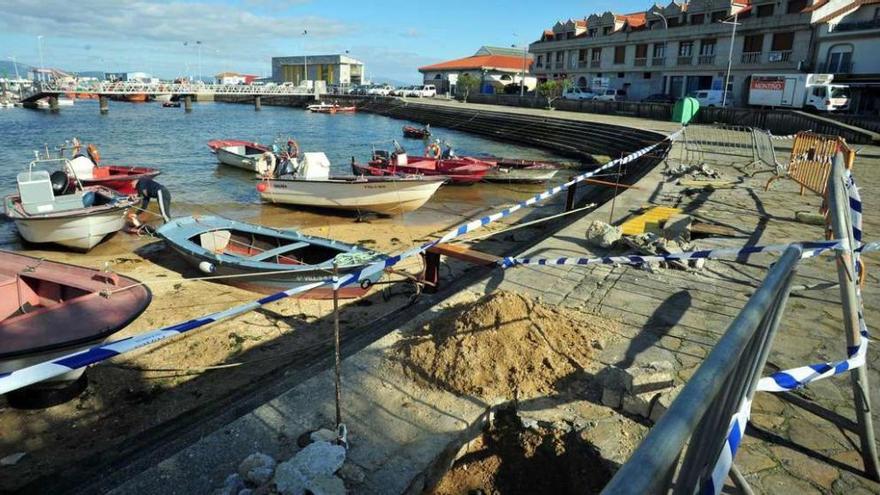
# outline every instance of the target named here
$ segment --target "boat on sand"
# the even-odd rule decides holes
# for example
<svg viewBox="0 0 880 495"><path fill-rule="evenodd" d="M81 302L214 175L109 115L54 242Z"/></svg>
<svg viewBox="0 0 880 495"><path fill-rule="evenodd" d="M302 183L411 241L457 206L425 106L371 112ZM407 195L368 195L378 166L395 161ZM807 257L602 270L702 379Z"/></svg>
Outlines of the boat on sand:
<svg viewBox="0 0 880 495"><path fill-rule="evenodd" d="M241 222L217 216L177 218L159 228L156 233L192 266L207 274L229 277L218 281L257 292L269 294L327 279L332 276L335 262L340 275L359 269L371 262L383 259L385 255L355 245L324 238L309 236L293 230L284 230ZM339 291L339 297L348 298L362 296L382 275L381 270L362 284L345 287ZM326 285L307 292L300 297L316 299L332 298L332 288Z"/></svg>
<svg viewBox="0 0 880 495"><path fill-rule="evenodd" d="M133 279L110 272L55 262L0 250L0 375L64 355L74 353L102 343L109 337L136 319L150 304L152 295L148 288ZM50 391L55 388L70 386L82 376L83 368L58 377L49 382L42 382L8 394L9 401L26 402L38 391ZM81 387L73 392L74 397L86 385L82 379Z"/></svg>
<svg viewBox="0 0 880 495"><path fill-rule="evenodd" d="M424 205L445 181L446 177L400 176L371 177L367 176L330 176L330 161L324 153L305 153L301 159L297 157L283 161L282 166L288 168L263 179L257 186L261 199L267 202L319 208L337 209L362 212L371 212L389 215L413 211Z"/></svg>

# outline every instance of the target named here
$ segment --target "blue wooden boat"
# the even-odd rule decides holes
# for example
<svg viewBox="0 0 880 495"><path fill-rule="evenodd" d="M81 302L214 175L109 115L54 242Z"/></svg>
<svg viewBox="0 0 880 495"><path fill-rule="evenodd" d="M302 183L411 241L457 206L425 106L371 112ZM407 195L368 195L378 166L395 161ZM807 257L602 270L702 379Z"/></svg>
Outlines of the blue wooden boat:
<svg viewBox="0 0 880 495"><path fill-rule="evenodd" d="M284 230L241 222L216 216L176 218L160 227L156 233L190 264L206 274L228 276L218 281L257 292L269 294L326 279L332 276L335 261L340 275L356 270L372 262L386 258L383 254L355 245L324 238L309 236L293 230ZM372 284L382 277L381 271L359 284L343 288L338 292L341 298L359 297L367 292ZM304 293L303 298L318 299L332 298L332 289L329 285Z"/></svg>

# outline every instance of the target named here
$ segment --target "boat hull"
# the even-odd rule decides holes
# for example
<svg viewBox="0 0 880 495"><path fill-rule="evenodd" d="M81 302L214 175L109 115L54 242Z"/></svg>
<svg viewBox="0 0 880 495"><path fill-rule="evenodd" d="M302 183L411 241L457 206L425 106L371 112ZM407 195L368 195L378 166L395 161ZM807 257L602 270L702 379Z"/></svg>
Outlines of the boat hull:
<svg viewBox="0 0 880 495"><path fill-rule="evenodd" d="M79 250L90 250L109 235L118 231L124 227L126 207L107 211L86 216L49 218L16 219L15 223L22 237L30 243L53 243Z"/></svg>
<svg viewBox="0 0 880 495"><path fill-rule="evenodd" d="M511 168L499 166L494 168L483 177L485 181L493 182L516 183L542 183L551 179L558 173L559 169L523 168Z"/></svg>
<svg viewBox="0 0 880 495"><path fill-rule="evenodd" d="M153 95L153 100L157 102L171 102L173 95L174 94L168 93L160 93L162 94L157 94Z"/></svg>
<svg viewBox="0 0 880 495"><path fill-rule="evenodd" d="M230 150L230 148L244 148L242 147L221 147L216 149L216 155L219 162L226 165L257 173L257 161L262 153L256 154L243 154Z"/></svg>
<svg viewBox="0 0 880 495"><path fill-rule="evenodd" d="M333 240L304 235L298 232L238 222L220 217L177 218L159 228L157 234L189 264L200 271L223 277L216 281L261 293L270 294L326 280L333 269L333 262L344 263L338 269L340 275L362 268L371 262L385 258L381 254L353 245ZM362 297L384 274L380 271L366 278L362 284L345 287L339 290L339 298ZM332 288L325 286L307 291L298 297L309 299L333 298ZM218 249L216 245L204 245L202 237L224 239L228 240ZM277 251L273 256L259 257L268 251ZM360 262L349 261L356 256ZM273 247L276 242L281 246Z"/></svg>
<svg viewBox="0 0 880 495"><path fill-rule="evenodd" d="M129 195L136 194L136 184L138 180L145 178L153 178L160 174L159 170L146 167L134 167L111 165L96 167L93 171L94 177L83 179L81 181L84 186L103 186L117 191L122 194Z"/></svg>
<svg viewBox="0 0 880 495"><path fill-rule="evenodd" d="M409 180L405 179L361 180L329 180L321 181L290 179L281 179L265 180L266 189L260 192L261 199L266 202L352 211L367 211L389 215L414 211L424 205L433 195L442 184L443 180Z"/></svg>

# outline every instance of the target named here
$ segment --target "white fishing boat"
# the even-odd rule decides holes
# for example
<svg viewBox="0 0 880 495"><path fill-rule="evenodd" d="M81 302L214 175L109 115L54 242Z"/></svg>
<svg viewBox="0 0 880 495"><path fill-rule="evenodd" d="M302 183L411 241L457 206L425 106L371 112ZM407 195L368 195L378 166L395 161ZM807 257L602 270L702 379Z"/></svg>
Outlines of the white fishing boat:
<svg viewBox="0 0 880 495"><path fill-rule="evenodd" d="M58 106L74 106L74 100L70 98L64 97L58 97ZM42 109L49 109L50 107L49 98L44 98L36 101L37 108Z"/></svg>
<svg viewBox="0 0 880 495"><path fill-rule="evenodd" d="M33 243L54 243L75 249L87 251L96 245L109 235L123 229L126 211L138 200L134 197L124 196L104 186L81 186L77 180L78 187L69 192L69 175L73 170L66 159L36 160L30 163L28 171L19 173L17 177L18 194L7 196L4 202L6 216L14 221L19 232L26 241ZM51 176L47 170L33 170L38 162L62 162L67 171L56 171Z"/></svg>
<svg viewBox="0 0 880 495"><path fill-rule="evenodd" d="M0 108L12 108L15 106L13 102L10 102L0 101Z"/></svg>
<svg viewBox="0 0 880 495"><path fill-rule="evenodd" d="M275 178L265 178L257 185L262 201L310 207L381 213L389 215L413 211L425 204L446 180L442 177L408 176L384 176L380 177L364 176L330 176L330 163L324 153L305 153L301 160L296 158L285 162L290 164L291 170Z"/></svg>
<svg viewBox="0 0 880 495"><path fill-rule="evenodd" d="M223 164L254 172L258 171L258 163L263 155L270 150L266 147L256 143L248 144L218 147L215 151L218 161Z"/></svg>
<svg viewBox="0 0 880 495"><path fill-rule="evenodd" d="M164 103L169 102L172 100L173 94L171 93L161 93L153 95L153 100L157 102Z"/></svg>

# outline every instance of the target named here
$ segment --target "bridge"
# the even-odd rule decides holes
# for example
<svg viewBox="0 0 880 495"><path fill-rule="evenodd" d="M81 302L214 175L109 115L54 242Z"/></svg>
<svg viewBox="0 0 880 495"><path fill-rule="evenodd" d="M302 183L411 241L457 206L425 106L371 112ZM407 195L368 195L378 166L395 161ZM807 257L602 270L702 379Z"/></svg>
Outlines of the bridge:
<svg viewBox="0 0 880 495"><path fill-rule="evenodd" d="M201 84L181 83L158 83L124 82L103 82L71 84L63 84L59 82L38 82L33 85L30 91L22 95L21 103L33 105L39 100L48 98L51 110L58 110L58 103L57 99L59 95L98 95L101 113L106 113L109 109L108 100L110 96L149 95L168 95L177 96L183 99L186 110L190 112L193 97L197 95L222 95L253 96L256 110L261 109L261 96L301 96L318 95L317 86L313 89L305 86L294 86L288 83L264 85Z"/></svg>

